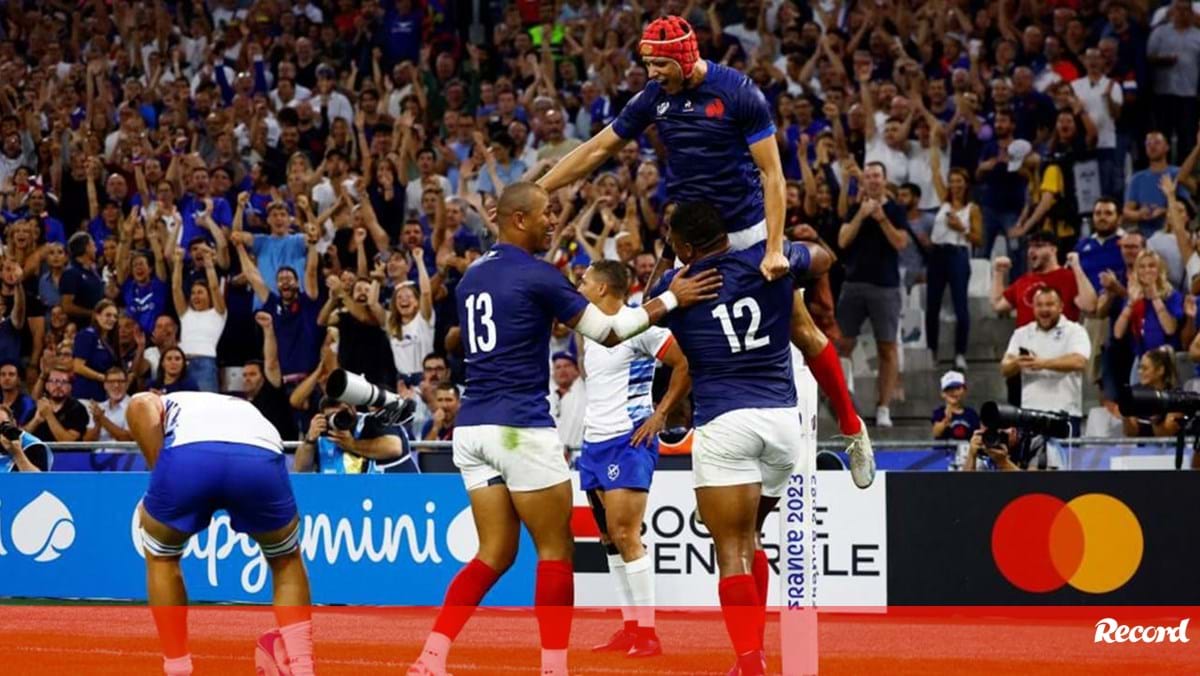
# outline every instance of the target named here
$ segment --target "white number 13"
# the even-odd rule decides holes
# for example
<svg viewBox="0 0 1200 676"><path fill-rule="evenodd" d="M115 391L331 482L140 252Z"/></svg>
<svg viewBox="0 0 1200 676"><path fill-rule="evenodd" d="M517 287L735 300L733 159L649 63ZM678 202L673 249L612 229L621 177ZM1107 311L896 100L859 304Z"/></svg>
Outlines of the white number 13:
<svg viewBox="0 0 1200 676"><path fill-rule="evenodd" d="M759 327L761 319L761 312L758 304L752 297L746 297L736 301L732 305L732 314L734 318L740 319L748 312L750 316L750 321L745 336L744 345L740 342L733 325L729 310L726 305L719 305L712 312L712 316L720 321L732 352L736 353L758 349L769 345L770 337L760 337L755 335Z"/></svg>
<svg viewBox="0 0 1200 676"><path fill-rule="evenodd" d="M466 301L468 344L471 352L491 352L496 346L497 338L496 327L492 317L493 311L492 298L489 292L469 295ZM479 334L476 333L476 314L477 312L480 327Z"/></svg>

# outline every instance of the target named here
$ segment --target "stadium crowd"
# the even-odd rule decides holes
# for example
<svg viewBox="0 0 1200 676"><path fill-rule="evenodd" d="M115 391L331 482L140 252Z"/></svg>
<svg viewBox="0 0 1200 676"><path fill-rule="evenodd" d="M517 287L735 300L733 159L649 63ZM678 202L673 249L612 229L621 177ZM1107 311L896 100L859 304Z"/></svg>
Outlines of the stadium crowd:
<svg viewBox="0 0 1200 676"><path fill-rule="evenodd" d="M1015 312L1018 327L1001 368L1027 402L1081 402L1084 383L1100 382L1110 408L1120 383L1142 382L1166 389L1185 379L1164 350L1185 350L1200 362L1196 315L1200 260L1193 235L1200 35L1192 3L1121 0L906 1L782 0L528 0L472 4L442 0L259 0L64 2L51 0L0 5L0 205L4 249L0 285L0 401L21 426L43 440L128 439L123 408L131 392L199 390L241 393L253 400L288 440L308 431L327 376L340 366L418 402L412 438L442 440L452 436L462 374L454 293L463 271L495 242L494 204L505 185L536 177L610 122L648 81L634 48L647 21L663 14L683 15L695 28L702 57L743 70L770 102L787 184L787 236L826 242L840 260L806 295L813 317L846 357L869 319L881 359L876 424L886 427L897 381L901 294L918 281L927 284L926 345L939 345L939 309L948 287L955 314L955 367L963 371L970 332L967 292L972 257L994 258L993 308ZM655 264L672 207L665 197L664 143L651 128L593 176L553 194L558 223L546 259L576 281L593 260L618 259L632 269L636 304ZM554 337L554 406L567 445L581 435L578 348L565 329ZM1064 360L1048 347L1081 318L1084 326ZM1171 421L1129 421L1126 432L1171 432ZM933 420L940 436L961 408L960 395Z"/></svg>

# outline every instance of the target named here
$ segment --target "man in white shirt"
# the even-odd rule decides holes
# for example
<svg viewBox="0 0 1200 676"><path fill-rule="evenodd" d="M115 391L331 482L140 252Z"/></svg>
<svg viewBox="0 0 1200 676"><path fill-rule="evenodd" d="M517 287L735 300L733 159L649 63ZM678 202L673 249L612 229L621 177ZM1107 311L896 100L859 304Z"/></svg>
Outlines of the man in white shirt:
<svg viewBox="0 0 1200 676"><path fill-rule="evenodd" d="M582 444L587 397L584 382L581 378L577 358L566 351L553 354L553 386L549 396L552 415L555 420L559 436L564 446L571 448L577 448Z"/></svg>
<svg viewBox="0 0 1200 676"><path fill-rule="evenodd" d="M1091 351L1091 342L1083 326L1062 316L1063 300L1055 288L1046 286L1038 290L1034 297L1035 320L1019 328L1014 332L1001 363L1001 372L1006 378L1020 374L1022 379L1021 404L1024 408L1049 411L1064 411L1072 418L1072 433L1078 434L1083 402L1083 376Z"/></svg>
<svg viewBox="0 0 1200 676"><path fill-rule="evenodd" d="M912 112L905 120L891 116L881 126L876 122L874 98L870 88L870 69L856 67L864 110L865 164L877 162L885 167L888 181L896 185L909 182L909 149L908 138Z"/></svg>
<svg viewBox="0 0 1200 676"><path fill-rule="evenodd" d="M668 330L653 326L644 333L611 348L585 338L583 356L587 385L587 403L582 451L577 463L581 489L586 491L607 550L609 570L622 602L623 627L595 651L624 651L628 656L645 657L661 654L661 645L654 628L654 595L653 558L642 544L641 529L653 472L657 462L657 435L665 426L667 415L686 395L690 385L686 358ZM628 268L616 260L595 261L584 275L579 292L608 315L616 315L625 305L632 279ZM656 359L662 361L672 369L671 383L658 408L653 408L652 389Z"/></svg>
<svg viewBox="0 0 1200 676"><path fill-rule="evenodd" d="M332 67L323 64L316 69L317 89L310 101L313 108L319 114L323 131L329 133L334 119L339 117L345 120L348 124L353 125L354 119L354 110L348 98L336 90L336 72Z"/></svg>
<svg viewBox="0 0 1200 676"><path fill-rule="evenodd" d="M1072 90L1083 106L1084 110L1096 127L1097 131L1096 149L1101 171L1101 183L1105 195L1120 195L1124 186L1123 172L1124 158L1117 156L1116 120L1119 116L1123 100L1123 88L1119 83L1104 75L1104 63L1098 48L1088 48L1083 59L1087 74L1071 82Z"/></svg>
<svg viewBox="0 0 1200 676"><path fill-rule="evenodd" d="M134 439L127 428L126 415L130 399L127 395L129 382L126 372L119 366L113 366L105 373L104 388L107 398L103 403L92 402L89 406L91 425L84 436L84 441L130 441ZM120 452L115 449L101 449L110 452Z"/></svg>

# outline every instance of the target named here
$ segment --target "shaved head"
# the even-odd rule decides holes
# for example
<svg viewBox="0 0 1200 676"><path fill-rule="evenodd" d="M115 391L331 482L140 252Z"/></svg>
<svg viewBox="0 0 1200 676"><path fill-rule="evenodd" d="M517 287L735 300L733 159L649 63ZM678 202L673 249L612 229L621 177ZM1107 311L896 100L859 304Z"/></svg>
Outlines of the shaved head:
<svg viewBox="0 0 1200 676"><path fill-rule="evenodd" d="M497 217L502 227L517 213L528 214L542 205L541 200L549 200L549 195L542 187L532 182L518 182L505 187L497 204Z"/></svg>
<svg viewBox="0 0 1200 676"><path fill-rule="evenodd" d="M517 245L532 253L546 251L549 245L549 231L554 223L550 208L550 200L548 192L537 184L529 182L517 182L505 188L498 202L497 213L500 241Z"/></svg>

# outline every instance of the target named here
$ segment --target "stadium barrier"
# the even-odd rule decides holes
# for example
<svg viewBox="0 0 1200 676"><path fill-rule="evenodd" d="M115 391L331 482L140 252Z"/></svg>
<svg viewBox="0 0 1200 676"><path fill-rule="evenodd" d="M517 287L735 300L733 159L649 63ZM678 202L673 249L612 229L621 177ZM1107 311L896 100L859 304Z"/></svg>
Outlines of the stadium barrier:
<svg viewBox="0 0 1200 676"><path fill-rule="evenodd" d="M1077 438L1054 441L1069 470L1144 469L1174 469L1174 439L1170 438ZM926 471L943 471L956 469L965 456L965 442L913 440L909 441L875 441L878 468L882 470ZM54 471L143 471L147 469L134 442L67 442L49 444L56 453ZM451 456L451 443L418 441L411 444L418 453L418 463L423 472L456 472ZM669 456L660 456L659 469L690 470L690 455ZM839 455L844 466L849 462L844 451L844 444L836 441L826 441L818 443L818 450ZM293 449L299 444L287 441L285 447Z"/></svg>
<svg viewBox="0 0 1200 676"><path fill-rule="evenodd" d="M1200 490L1200 473L1141 471L1135 472L945 473L881 472L870 490L856 490L845 472L821 473L812 520L817 603L822 607L855 608L936 604L1063 605L1200 603L1200 590L1184 583L1200 556L1198 517L1189 502ZM454 572L474 555L478 543L461 480L454 475L295 475L293 481L303 518L302 548L312 579L316 604L437 605ZM0 474L0 597L144 599L144 575L135 513L149 476L142 472ZM702 606L716 603L715 560L710 536L696 515L689 472L659 471L650 494L645 529L658 580L657 603L666 606ZM190 541L183 561L191 598L200 601L269 602L268 570L256 544L230 529L227 515L218 512L209 527ZM572 523L577 543L577 590L579 605L614 606L596 526L578 490ZM532 602L535 553L526 535L515 565L486 599L490 606L525 606ZM791 545L781 557L779 514L770 517L763 534L776 574L792 575ZM791 584L771 584L771 604L785 605L779 590Z"/></svg>

